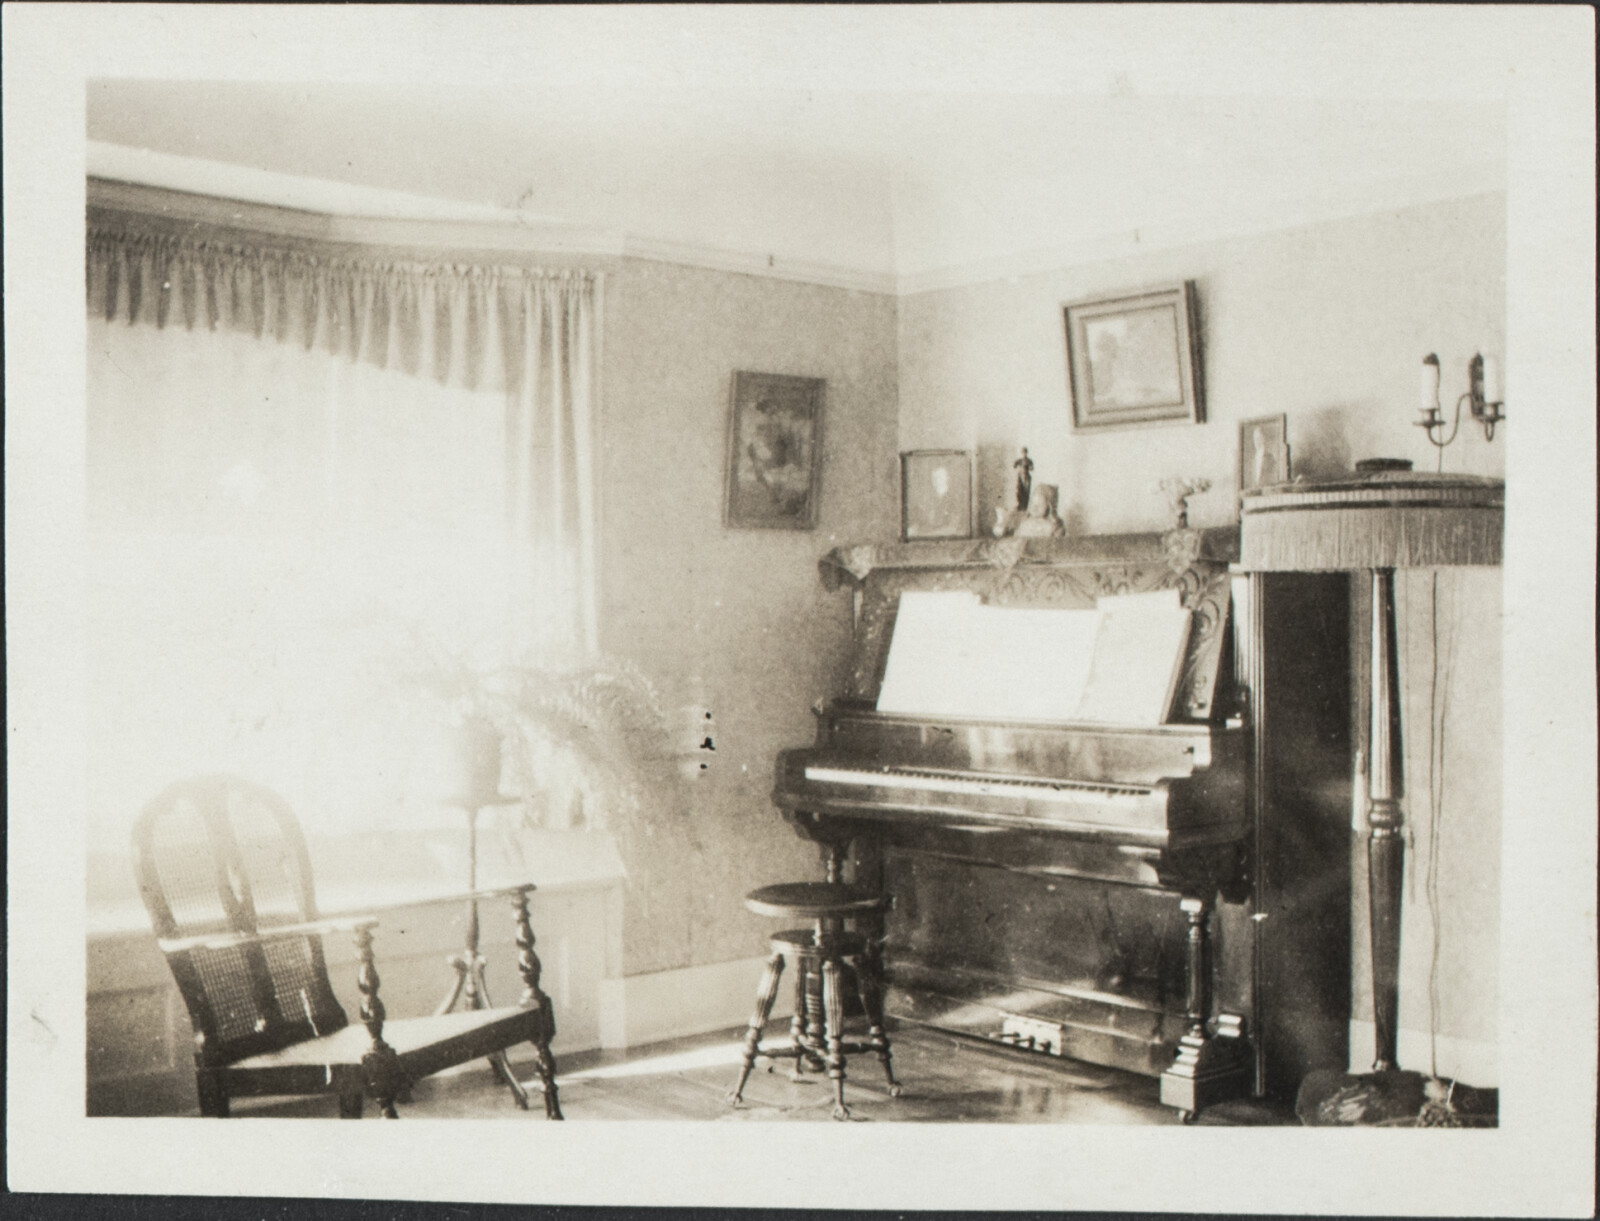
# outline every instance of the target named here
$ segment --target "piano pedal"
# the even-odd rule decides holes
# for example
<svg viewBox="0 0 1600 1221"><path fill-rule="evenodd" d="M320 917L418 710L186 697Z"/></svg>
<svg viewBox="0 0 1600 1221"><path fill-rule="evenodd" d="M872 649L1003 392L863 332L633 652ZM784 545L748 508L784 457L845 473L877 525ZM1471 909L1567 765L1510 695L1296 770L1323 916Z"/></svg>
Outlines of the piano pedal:
<svg viewBox="0 0 1600 1221"><path fill-rule="evenodd" d="M1063 1052L1065 1030L1061 1024L1041 1019L1015 1015L1005 1015L997 1040L1008 1045L1045 1054L1060 1056Z"/></svg>

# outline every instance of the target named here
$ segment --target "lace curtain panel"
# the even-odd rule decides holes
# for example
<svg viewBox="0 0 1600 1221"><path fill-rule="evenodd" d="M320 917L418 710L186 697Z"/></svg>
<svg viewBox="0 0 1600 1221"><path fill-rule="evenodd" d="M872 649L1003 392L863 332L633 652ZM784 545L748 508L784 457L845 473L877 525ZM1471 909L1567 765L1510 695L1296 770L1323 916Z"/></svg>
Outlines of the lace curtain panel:
<svg viewBox="0 0 1600 1221"><path fill-rule="evenodd" d="M419 781L416 744L429 710L397 681L419 637L483 665L511 656L580 654L594 649L594 372L599 284L596 274L368 259L344 250L186 238L91 222L88 249L88 508L92 566L90 620L91 823L118 842L141 802L179 774L233 769L283 790L311 827L351 832L440 819Z"/></svg>

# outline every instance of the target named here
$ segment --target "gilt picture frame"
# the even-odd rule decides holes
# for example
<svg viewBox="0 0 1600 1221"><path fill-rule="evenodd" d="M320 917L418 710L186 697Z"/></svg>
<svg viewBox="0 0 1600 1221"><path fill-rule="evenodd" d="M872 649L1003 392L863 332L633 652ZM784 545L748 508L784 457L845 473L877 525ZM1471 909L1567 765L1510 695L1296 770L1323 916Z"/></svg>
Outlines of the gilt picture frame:
<svg viewBox="0 0 1600 1221"><path fill-rule="evenodd" d="M733 373L728 423L724 507L724 524L734 528L810 529L816 525L820 483L824 379L739 371Z"/></svg>
<svg viewBox="0 0 1600 1221"><path fill-rule="evenodd" d="M1181 422L1202 423L1205 418L1203 388L1198 350L1198 294L1193 280L1180 284L1117 297L1069 304L1063 307L1073 425L1076 431L1119 428Z"/></svg>
<svg viewBox="0 0 1600 1221"><path fill-rule="evenodd" d="M901 489L902 541L972 537L973 532L974 492L973 458L970 451L940 449L905 452L901 454L902 478Z"/></svg>

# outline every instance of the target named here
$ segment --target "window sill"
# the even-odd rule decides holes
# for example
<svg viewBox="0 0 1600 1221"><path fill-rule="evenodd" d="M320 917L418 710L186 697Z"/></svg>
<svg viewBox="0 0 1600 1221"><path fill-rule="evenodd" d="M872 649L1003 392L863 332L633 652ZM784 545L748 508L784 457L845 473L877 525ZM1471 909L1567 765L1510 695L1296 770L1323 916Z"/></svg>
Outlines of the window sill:
<svg viewBox="0 0 1600 1221"><path fill-rule="evenodd" d="M385 833L308 839L319 914L327 916L367 912L381 915L460 894L469 885L465 830ZM510 836L480 833L476 884L483 889L532 881L540 894L567 894L605 889L624 883L626 874L611 836L605 832L527 829ZM86 934L90 942L150 933L150 922L138 895L128 851L90 853Z"/></svg>

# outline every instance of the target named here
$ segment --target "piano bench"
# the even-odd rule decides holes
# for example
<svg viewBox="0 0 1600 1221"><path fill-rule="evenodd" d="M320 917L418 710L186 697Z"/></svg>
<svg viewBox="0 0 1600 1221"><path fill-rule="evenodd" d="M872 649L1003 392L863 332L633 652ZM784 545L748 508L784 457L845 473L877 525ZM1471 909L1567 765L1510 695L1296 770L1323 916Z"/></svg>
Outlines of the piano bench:
<svg viewBox="0 0 1600 1221"><path fill-rule="evenodd" d="M876 913L886 906L885 898L836 883L795 883L762 887L746 896L746 906L756 914L812 920L812 927L783 930L769 937L770 955L758 989L756 1006L746 1032L741 1070L728 1101L737 1104L757 1058L793 1058L795 1079L808 1067L827 1073L834 1085L834 1118L849 1118L843 1095L846 1056L872 1050L883 1065L891 1096L899 1096L900 1088L893 1075L889 1043L884 1028L882 989L868 939L861 933L843 928L846 919ZM775 1000L784 966L792 960L795 970L795 1009L788 1046L763 1050L759 1041ZM845 1040L842 979L849 972L870 1027L866 1040Z"/></svg>

